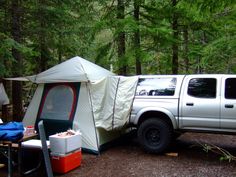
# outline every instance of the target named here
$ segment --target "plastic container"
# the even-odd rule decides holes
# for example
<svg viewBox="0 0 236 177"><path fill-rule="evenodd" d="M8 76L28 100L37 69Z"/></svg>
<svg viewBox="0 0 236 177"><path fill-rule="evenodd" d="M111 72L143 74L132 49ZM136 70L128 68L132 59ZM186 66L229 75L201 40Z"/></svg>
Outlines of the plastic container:
<svg viewBox="0 0 236 177"><path fill-rule="evenodd" d="M74 135L62 137L57 135L57 134L49 136L50 145L50 149L53 154L66 154L77 149L81 148L82 146L81 134L82 133L78 132Z"/></svg>
<svg viewBox="0 0 236 177"><path fill-rule="evenodd" d="M61 155L51 153L51 160L52 168L53 172L58 173L62 173L60 174L66 173L80 166L81 164L82 157L81 148L80 149L72 152L68 154L63 155L59 154Z"/></svg>
<svg viewBox="0 0 236 177"><path fill-rule="evenodd" d="M24 134L30 136L28 135L32 135L35 134L35 130L34 126L27 126L25 130Z"/></svg>

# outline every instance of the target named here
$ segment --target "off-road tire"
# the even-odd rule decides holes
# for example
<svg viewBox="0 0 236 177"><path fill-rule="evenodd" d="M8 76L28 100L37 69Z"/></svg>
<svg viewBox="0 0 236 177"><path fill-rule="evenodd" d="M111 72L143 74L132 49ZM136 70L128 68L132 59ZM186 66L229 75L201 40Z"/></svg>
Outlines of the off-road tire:
<svg viewBox="0 0 236 177"><path fill-rule="evenodd" d="M141 124L138 129L138 134L137 132L139 142L145 151L149 152L150 153L158 153L158 154L163 152L167 149L171 142L172 136L172 129L170 125L165 121L157 118L151 118L141 123Z"/></svg>

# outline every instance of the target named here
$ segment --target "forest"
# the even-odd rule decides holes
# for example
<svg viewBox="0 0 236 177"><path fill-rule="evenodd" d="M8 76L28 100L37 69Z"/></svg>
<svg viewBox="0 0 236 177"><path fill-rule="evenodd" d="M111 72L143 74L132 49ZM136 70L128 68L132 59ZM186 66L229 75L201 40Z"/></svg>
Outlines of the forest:
<svg viewBox="0 0 236 177"><path fill-rule="evenodd" d="M0 78L11 77L16 77L36 74L72 57L79 56L91 61L117 74L127 76L145 74L181 74L204 73L236 73L236 4L234 0L112 0L32 0L28 1L16 0L0 0ZM8 93L12 99L13 108L13 118L20 120L22 116L22 100L24 96L24 85L20 82L12 82Z"/></svg>

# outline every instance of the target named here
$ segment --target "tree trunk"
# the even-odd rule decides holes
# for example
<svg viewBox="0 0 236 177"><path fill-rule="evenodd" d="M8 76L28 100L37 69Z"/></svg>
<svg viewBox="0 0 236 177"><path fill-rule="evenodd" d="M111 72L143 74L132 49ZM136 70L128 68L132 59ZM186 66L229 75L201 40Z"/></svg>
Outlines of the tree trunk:
<svg viewBox="0 0 236 177"><path fill-rule="evenodd" d="M199 74L205 73L204 72L204 65L202 68L201 63L201 57L199 56L197 56L197 71L195 71ZM201 34L201 42L202 46L206 45L208 41L207 42L207 37L205 32L204 30Z"/></svg>
<svg viewBox="0 0 236 177"><path fill-rule="evenodd" d="M42 36L44 35L39 35L43 37L40 39L40 72L45 71L47 68L46 61L47 63L46 56L46 44L45 37Z"/></svg>
<svg viewBox="0 0 236 177"><path fill-rule="evenodd" d="M46 34L45 29L46 31L46 26L45 21L46 19L43 7L45 5L45 1L43 0L39 0L39 12L38 10L39 20L40 30L39 35L40 51L39 68L39 72L41 72L47 69L47 55L46 38Z"/></svg>
<svg viewBox="0 0 236 177"><path fill-rule="evenodd" d="M3 10L4 8L4 24L6 24L2 26L2 29L5 34L7 34L11 28L8 24L9 24L9 21L10 17L9 19L10 6L11 2L7 1L6 0L2 8ZM2 117L1 117L3 121L3 122L7 122L10 121L10 116L8 110L8 105L2 105ZM2 82L6 91L6 93L9 87L7 86L7 82L5 80L1 79L0 78L0 82ZM9 64L6 59L3 58L3 62L5 67L8 68L10 68ZM9 91L11 90L10 88ZM12 118L11 119L12 121Z"/></svg>
<svg viewBox="0 0 236 177"><path fill-rule="evenodd" d="M138 75L142 74L141 62L140 55L140 49L141 51L140 44L140 37L139 22L140 4L140 0L134 0L134 18L137 24L138 24L138 28L136 32L134 34L134 41L135 53L136 69L136 74Z"/></svg>
<svg viewBox="0 0 236 177"><path fill-rule="evenodd" d="M58 46L58 63L61 63L62 61L62 35L63 34L59 33L59 37L58 41L59 39Z"/></svg>
<svg viewBox="0 0 236 177"><path fill-rule="evenodd" d="M118 40L117 38L118 46L118 73L121 75L127 75L127 63L125 57L125 49L126 51L125 43L125 39L126 39L124 30L122 29L120 33L118 35ZM124 0L118 0L117 9L117 17L118 21L119 21L125 18L125 9Z"/></svg>
<svg viewBox="0 0 236 177"><path fill-rule="evenodd" d="M189 65L188 50L189 52L188 43L188 39L189 41L188 36L188 29L186 25L183 30L184 44L184 56L185 70L186 74L190 73L189 72Z"/></svg>
<svg viewBox="0 0 236 177"><path fill-rule="evenodd" d="M21 25L21 15L22 17L21 8L21 1L19 0L12 0L11 5L11 12L12 16L11 20L11 33L13 38L16 42L20 43L22 42ZM13 120L16 121L21 121L23 116L22 103L22 86L21 82L13 81L12 86L12 94L13 114ZM12 54L15 60L15 62L13 62L13 66L12 70L14 78L22 75L22 57L20 51L15 48L12 48Z"/></svg>
<svg viewBox="0 0 236 177"><path fill-rule="evenodd" d="M172 45L172 74L178 74L178 45L177 40L178 42L178 17L176 11L175 13L175 8L177 4L177 0L172 0L172 4L174 11L173 9L172 25L173 37L174 41Z"/></svg>

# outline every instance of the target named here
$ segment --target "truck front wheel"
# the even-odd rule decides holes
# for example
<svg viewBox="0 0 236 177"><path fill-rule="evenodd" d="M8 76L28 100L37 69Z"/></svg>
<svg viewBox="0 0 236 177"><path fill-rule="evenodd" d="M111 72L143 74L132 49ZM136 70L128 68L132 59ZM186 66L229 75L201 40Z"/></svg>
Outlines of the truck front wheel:
<svg viewBox="0 0 236 177"><path fill-rule="evenodd" d="M146 151L152 153L161 153L167 149L170 144L172 135L172 129L170 125L165 121L160 119L154 118L152 118L145 121L139 126L138 131L138 138L139 142L144 149Z"/></svg>

